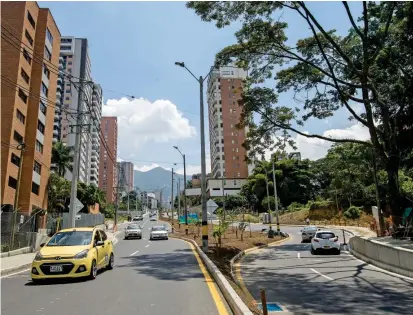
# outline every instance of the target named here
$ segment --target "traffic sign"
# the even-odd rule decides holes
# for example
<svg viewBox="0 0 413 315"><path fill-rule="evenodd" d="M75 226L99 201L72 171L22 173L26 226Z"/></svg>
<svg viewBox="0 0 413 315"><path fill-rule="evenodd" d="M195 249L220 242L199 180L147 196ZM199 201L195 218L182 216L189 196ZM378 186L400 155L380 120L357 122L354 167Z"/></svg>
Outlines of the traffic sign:
<svg viewBox="0 0 413 315"><path fill-rule="evenodd" d="M218 206L213 199L209 199L207 202L207 209L211 210L210 211L210 212L214 212L218 207Z"/></svg>
<svg viewBox="0 0 413 315"><path fill-rule="evenodd" d="M75 202L76 213L78 213L84 206L80 201L80 199L79 201L76 197Z"/></svg>

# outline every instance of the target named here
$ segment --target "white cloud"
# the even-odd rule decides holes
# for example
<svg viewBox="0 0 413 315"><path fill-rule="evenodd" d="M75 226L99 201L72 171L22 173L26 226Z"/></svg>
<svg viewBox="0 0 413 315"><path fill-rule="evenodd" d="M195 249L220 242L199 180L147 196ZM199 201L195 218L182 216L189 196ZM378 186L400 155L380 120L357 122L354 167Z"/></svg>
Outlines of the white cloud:
<svg viewBox="0 0 413 315"><path fill-rule="evenodd" d="M140 171L142 172L146 172L150 170L161 166L155 163L152 163L154 164L140 166L134 165L134 170Z"/></svg>
<svg viewBox="0 0 413 315"><path fill-rule="evenodd" d="M191 126L189 120L178 110L177 106L168 100L156 100L154 103L142 98L133 99L122 98L118 100L114 99L109 99L103 107L103 116L118 116L118 151L122 151L122 158L131 159L144 144L150 142L166 142L170 140L177 140L190 138L196 135L195 127Z"/></svg>
<svg viewBox="0 0 413 315"><path fill-rule="evenodd" d="M333 143L328 141L316 138L308 138L304 136L300 135L296 135L294 139L296 143L297 149L301 154L302 159L307 159L314 160L322 158L327 154L328 150L332 145ZM344 139L344 138L360 140L368 140L370 137L368 129L361 124L357 123L347 128L341 129L330 129L323 132L322 136L326 137L330 137L338 139ZM270 159L271 152L266 152L266 159ZM293 151L291 148L287 151ZM307 130L305 133L308 134Z"/></svg>

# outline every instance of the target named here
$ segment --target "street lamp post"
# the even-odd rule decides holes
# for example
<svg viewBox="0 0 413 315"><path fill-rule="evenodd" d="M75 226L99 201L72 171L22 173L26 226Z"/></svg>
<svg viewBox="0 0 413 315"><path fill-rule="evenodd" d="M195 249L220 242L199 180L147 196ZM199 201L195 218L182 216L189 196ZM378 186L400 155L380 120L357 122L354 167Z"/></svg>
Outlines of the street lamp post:
<svg viewBox="0 0 413 315"><path fill-rule="evenodd" d="M204 252L208 252L208 237L207 214L206 186L206 176L205 143L204 116L203 83L209 76L214 68L212 67L208 74L204 77L201 76L198 78L186 67L184 62L175 62L175 65L179 66L186 69L195 79L199 83L200 95L200 122L201 154L201 189L202 211L202 244Z"/></svg>
<svg viewBox="0 0 413 315"><path fill-rule="evenodd" d="M185 224L185 232L187 236L188 234L188 216L187 207L186 188L186 163L185 154L184 154L179 150L178 146L174 146L175 149L180 153L183 158L184 170L184 198Z"/></svg>
<svg viewBox="0 0 413 315"><path fill-rule="evenodd" d="M278 201L278 197L276 185L275 168L274 155L272 155L272 165L273 179L274 193L275 203L276 221L278 235L280 232L279 213Z"/></svg>

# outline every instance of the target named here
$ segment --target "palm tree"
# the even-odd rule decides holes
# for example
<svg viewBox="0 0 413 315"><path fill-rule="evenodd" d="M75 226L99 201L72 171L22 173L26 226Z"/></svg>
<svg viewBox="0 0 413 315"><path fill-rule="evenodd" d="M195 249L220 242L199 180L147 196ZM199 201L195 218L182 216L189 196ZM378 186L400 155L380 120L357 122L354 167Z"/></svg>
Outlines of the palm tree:
<svg viewBox="0 0 413 315"><path fill-rule="evenodd" d="M71 170L72 168L73 157L72 152L72 147L69 147L65 145L65 144L61 142L58 142L53 145L52 152L52 157L51 162L56 166L58 175L62 177L64 177L65 173L67 169Z"/></svg>

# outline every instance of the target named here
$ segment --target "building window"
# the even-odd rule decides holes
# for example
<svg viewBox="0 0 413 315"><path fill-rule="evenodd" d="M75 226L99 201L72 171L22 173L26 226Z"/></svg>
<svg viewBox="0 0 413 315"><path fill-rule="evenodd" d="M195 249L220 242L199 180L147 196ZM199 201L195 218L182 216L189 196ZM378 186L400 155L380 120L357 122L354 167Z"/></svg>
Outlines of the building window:
<svg viewBox="0 0 413 315"><path fill-rule="evenodd" d="M43 72L48 79L50 78L50 72L48 68L44 65L43 66Z"/></svg>
<svg viewBox="0 0 413 315"><path fill-rule="evenodd" d="M21 70L21 75L25 82L29 84L30 79L27 73L22 69Z"/></svg>
<svg viewBox="0 0 413 315"><path fill-rule="evenodd" d="M22 89L19 88L19 90L18 94L21 99L24 103L27 103L28 96L24 93Z"/></svg>
<svg viewBox="0 0 413 315"><path fill-rule="evenodd" d="M41 86L41 90L44 94L44 96L45 94L47 98L48 94L48 89L44 83L42 82Z"/></svg>
<svg viewBox="0 0 413 315"><path fill-rule="evenodd" d="M70 38L62 38L61 41L61 43L71 43L72 41L72 39Z"/></svg>
<svg viewBox="0 0 413 315"><path fill-rule="evenodd" d="M61 46L60 48L61 52L63 50L71 50L71 46Z"/></svg>
<svg viewBox="0 0 413 315"><path fill-rule="evenodd" d="M11 155L11 162L17 166L19 167L20 165L20 157L19 157L13 153Z"/></svg>
<svg viewBox="0 0 413 315"><path fill-rule="evenodd" d="M33 45L33 39L30 35L28 31L26 29L25 34L25 36L28 41L29 42L32 47Z"/></svg>
<svg viewBox="0 0 413 315"><path fill-rule="evenodd" d="M47 109L46 105L41 101L40 102L39 107L41 112L45 115L46 115Z"/></svg>
<svg viewBox="0 0 413 315"><path fill-rule="evenodd" d="M64 98L66 99L64 100L70 100L70 97L68 96Z"/></svg>
<svg viewBox="0 0 413 315"><path fill-rule="evenodd" d="M46 37L49 41L52 45L53 43L53 37L51 33L47 27L46 29Z"/></svg>
<svg viewBox="0 0 413 315"><path fill-rule="evenodd" d="M68 63L68 65L72 65L72 61L68 61L67 65Z"/></svg>
<svg viewBox="0 0 413 315"><path fill-rule="evenodd" d="M22 123L25 124L25 117L17 108L16 111L16 115L17 119Z"/></svg>
<svg viewBox="0 0 413 315"><path fill-rule="evenodd" d="M36 25L34 20L32 16L28 10L27 13L27 17L30 24L31 24L34 29L35 29L35 25Z"/></svg>
<svg viewBox="0 0 413 315"><path fill-rule="evenodd" d="M41 164L36 161L34 161L34 163L33 170L40 175L41 173Z"/></svg>
<svg viewBox="0 0 413 315"><path fill-rule="evenodd" d="M35 147L37 152L43 153L43 144L41 143L37 140L36 139Z"/></svg>
<svg viewBox="0 0 413 315"><path fill-rule="evenodd" d="M40 186L37 184L33 182L32 183L32 193L33 193L37 195L39 195L39 190Z"/></svg>
<svg viewBox="0 0 413 315"><path fill-rule="evenodd" d="M38 121L38 124L37 129L43 134L44 134L45 128L44 124L42 122Z"/></svg>
<svg viewBox="0 0 413 315"><path fill-rule="evenodd" d="M44 54L47 60L51 61L51 54L47 47L45 45L44 50Z"/></svg>
<svg viewBox="0 0 413 315"><path fill-rule="evenodd" d="M32 59L26 49L23 50L23 56L24 58L28 63L30 66L31 64Z"/></svg>
<svg viewBox="0 0 413 315"><path fill-rule="evenodd" d="M21 144L22 142L23 144L23 136L22 136L16 131L14 131L14 140Z"/></svg>
<svg viewBox="0 0 413 315"><path fill-rule="evenodd" d="M8 182L8 186L15 189L17 188L17 180L14 178L10 176L9 177Z"/></svg>

